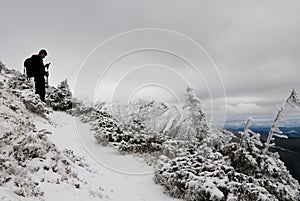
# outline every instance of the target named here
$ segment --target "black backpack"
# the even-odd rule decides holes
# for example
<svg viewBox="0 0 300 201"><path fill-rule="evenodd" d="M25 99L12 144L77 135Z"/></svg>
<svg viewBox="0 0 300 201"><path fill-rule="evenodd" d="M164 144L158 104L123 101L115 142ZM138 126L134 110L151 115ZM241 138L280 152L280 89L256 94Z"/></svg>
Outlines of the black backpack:
<svg viewBox="0 0 300 201"><path fill-rule="evenodd" d="M29 77L27 78L34 77L34 70L32 64L32 57L25 59L24 64L24 66L26 70L26 76Z"/></svg>

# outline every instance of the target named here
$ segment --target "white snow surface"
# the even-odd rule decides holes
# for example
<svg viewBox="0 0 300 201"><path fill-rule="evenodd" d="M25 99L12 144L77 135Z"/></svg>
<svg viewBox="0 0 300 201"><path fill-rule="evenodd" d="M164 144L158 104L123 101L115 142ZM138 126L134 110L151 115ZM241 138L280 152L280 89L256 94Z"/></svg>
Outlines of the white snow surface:
<svg viewBox="0 0 300 201"><path fill-rule="evenodd" d="M53 133L48 136L49 140L55 144L59 150L72 150L76 156L83 157L86 164L88 164L87 168L80 167L75 164L72 165L82 182L80 182L80 189L65 183L58 184L54 183L39 183L40 188L44 193L44 199L47 201L56 201L57 199L66 201L70 200L74 201L81 200L87 201L91 200L130 201L141 201L178 200L170 197L163 193L163 187L155 184L153 181L153 169L137 158L131 155L122 155L111 147L103 147L96 143L89 125L81 122L76 118L62 112L53 112L49 117L51 124L40 118L33 119L38 131L44 129ZM25 198L14 195L9 186L5 188L0 188L0 200L37 200L37 198L31 197ZM37 181L45 175L36 175ZM141 173L136 175L133 173ZM48 178L55 180L56 178Z"/></svg>
<svg viewBox="0 0 300 201"><path fill-rule="evenodd" d="M28 111L22 101L22 97L28 97L33 94L33 89L22 89L22 91L14 89L8 87L8 81L12 74L0 74L0 79L2 86L0 89L0 137L5 144L0 144L0 160L3 171L0 172L0 201L35 200L55 201L60 200L69 201L87 201L91 200L118 201L160 201L177 200L165 194L162 186L156 185L153 181L153 168L147 165L142 159L132 155L122 155L112 147L99 145L94 138L89 124L83 124L79 119L64 112L56 112L52 111L44 117ZM32 158L18 161L15 156L9 154L21 153L19 157L24 159L25 154L40 154L44 157L31 156ZM42 148L36 152L35 148L37 148L50 146L49 153L38 153ZM32 140L31 143L19 146L23 140ZM23 193L27 196L17 195L16 191ZM29 153L23 153L28 147ZM50 167L50 170L45 170L46 166ZM20 151L15 151L16 146ZM54 166L57 170L51 170ZM37 188L29 185L34 184ZM30 195L36 193L37 196ZM13 173L11 171L20 171Z"/></svg>
<svg viewBox="0 0 300 201"><path fill-rule="evenodd" d="M146 201L175 200L167 195L164 191L175 197L184 199L188 201L201 200L235 200L250 201L262 200L299 201L300 189L298 181L294 180L287 170L277 153L269 153L262 156L260 147L256 145L257 136L246 138L248 146L244 147L229 139L235 136L229 132L213 127L203 127L206 132L202 132L201 141L195 141L187 142L164 136L160 132L164 133L172 130L178 130L182 133L190 132L185 127L189 128L197 126L191 123L182 124L183 129L171 129L179 117L176 109L166 113L167 106L153 102L144 104L143 109L138 105L138 114L135 108L123 117L131 123L125 126L108 114L85 105L80 106L71 111L74 117L65 112L52 111L57 109L65 111L69 109L73 100L66 81L57 89L49 89L48 103L52 109L38 99L40 98L33 94L33 83L25 79L20 73L13 70L4 70L4 74L0 72L0 201L31 200L84 200L137 201L142 200ZM196 100L199 114L189 115L195 111L187 108L181 122L191 122L195 116L205 121L205 116L200 109L200 104ZM138 155L145 153L156 157L157 163L154 169L146 164L147 158L137 157L134 153ZM150 108L154 117L159 114L166 114L163 123L156 117L147 122L147 112ZM145 128L150 123L157 132ZM110 142L105 147L100 142ZM160 185L155 185L154 181Z"/></svg>
<svg viewBox="0 0 300 201"><path fill-rule="evenodd" d="M52 125L39 121L34 122L38 129L46 129L53 133L48 138L61 150L68 149L73 150L75 155L84 157L88 167L92 172L87 171L82 168L75 168L78 173L79 177L88 183L79 190L67 186L49 185L43 185L42 189L45 193L45 200L57 200L57 196L63 198L62 200L96 200L100 197L103 200L110 200L114 201L125 200L135 201L143 200L147 201L170 200L177 200L171 198L163 193L163 186L155 185L152 179L153 177L152 168L131 155L121 155L116 150L111 147L104 147L97 144L93 137L92 131L90 131L90 126L79 121L77 118L61 112L55 112L49 116L53 123ZM142 173L135 176L134 173ZM121 172L128 172L127 174Z"/></svg>

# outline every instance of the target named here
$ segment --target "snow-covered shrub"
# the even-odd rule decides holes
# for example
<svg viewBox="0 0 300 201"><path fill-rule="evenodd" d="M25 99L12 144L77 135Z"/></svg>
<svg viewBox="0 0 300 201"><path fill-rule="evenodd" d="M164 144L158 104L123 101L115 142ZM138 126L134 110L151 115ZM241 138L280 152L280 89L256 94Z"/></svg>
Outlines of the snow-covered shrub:
<svg viewBox="0 0 300 201"><path fill-rule="evenodd" d="M36 133L38 134L32 133L34 134L29 135L21 142L13 146L13 151L14 157L17 161L22 162L26 161L27 160L31 160L35 158L43 158L49 152L54 151L58 152L57 151L54 144L49 143L45 134L43 133Z"/></svg>
<svg viewBox="0 0 300 201"><path fill-rule="evenodd" d="M231 164L237 171L245 174L257 177L260 177L262 174L260 166L260 164L264 159L260 153L256 153L256 152L251 153L245 149L244 148L240 148L237 143L230 143L229 145L225 147L222 151L222 153L230 158Z"/></svg>
<svg viewBox="0 0 300 201"><path fill-rule="evenodd" d="M95 132L94 136L98 143L105 144L110 143L108 142L113 143L116 145L116 143L120 143L120 142L128 139L129 137L123 130L121 126L119 126L116 122L112 120L108 120L104 118L103 117L102 121L95 121L99 124L92 123L94 124L94 126L92 130L95 130Z"/></svg>
<svg viewBox="0 0 300 201"><path fill-rule="evenodd" d="M0 90L2 90L4 85L4 84L1 80L0 82Z"/></svg>
<svg viewBox="0 0 300 201"><path fill-rule="evenodd" d="M221 200L238 200L247 201L266 200L264 201L275 200L286 201L290 200L294 201L299 200L300 187L298 182L291 176L277 154L267 155L263 155L259 152L254 151L250 152L249 150L242 147L236 142L229 142L225 133L219 130L214 130L214 136L220 139L220 144L216 144L212 147L214 140L208 139L212 137L208 131L208 134L202 141L197 143L191 142L184 145L174 142L168 146L175 150L177 146L180 153L173 158L163 155L159 158L157 167L155 171L155 182L163 185L168 193L175 197L190 201Z"/></svg>
<svg viewBox="0 0 300 201"><path fill-rule="evenodd" d="M72 94L70 90L67 80L67 79L63 81L56 87L58 88L50 87L48 91L47 104L49 105L55 110L65 111L71 109L73 103Z"/></svg>
<svg viewBox="0 0 300 201"><path fill-rule="evenodd" d="M163 120L162 115L169 110L168 106L166 104L156 101L152 99L139 99L135 101L132 101L126 105L118 103L114 103L109 105L105 105L104 110L113 116L117 119L124 124L130 124L133 122L137 121L140 123L144 124L148 129L155 130L159 132L163 131L164 124L170 119L164 119ZM160 117L160 122L158 122L158 117Z"/></svg>
<svg viewBox="0 0 300 201"><path fill-rule="evenodd" d="M5 66L0 60L0 73L2 73L2 71L5 67Z"/></svg>
<svg viewBox="0 0 300 201"><path fill-rule="evenodd" d="M251 153L255 152L259 154L262 152L263 145L260 139L260 135L259 133L255 133L249 128L253 120L251 119L253 118L249 118L246 122L245 127L243 132L240 132L241 136L240 142L240 146L244 147L247 150Z"/></svg>
<svg viewBox="0 0 300 201"><path fill-rule="evenodd" d="M32 80L26 78L25 76L18 72L14 72L13 70L13 73L15 73L15 77L14 75L10 80L9 78L8 85L9 89L12 91L28 89L32 89L34 88L34 84Z"/></svg>
<svg viewBox="0 0 300 201"><path fill-rule="evenodd" d="M200 102L193 92L192 88L188 87L187 90L187 99L182 112L174 106L172 106L152 100L140 100L129 103L128 105L114 104L104 112L99 110L105 109L102 104L100 108L81 106L72 110L75 113L81 115L84 122L90 122L96 132L94 136L99 143L105 144L110 143L117 147L120 150L125 152L144 153L162 152L171 157L175 157L180 152L177 147L173 147L171 143L167 143L173 138L179 139L177 141L184 145L186 143L190 141L198 141L203 140L208 133L208 127L206 123L204 111L202 111ZM206 143L214 144L212 146L217 146L219 138ZM110 116L104 118L101 113L110 113Z"/></svg>
<svg viewBox="0 0 300 201"><path fill-rule="evenodd" d="M4 134L0 139L0 186L5 186L7 185L14 186L14 191L17 195L25 197L40 197L44 194L38 186L42 182L54 183L58 184L62 182L67 183L74 186L78 184L80 181L76 173L72 169L71 163L76 164L79 166L83 167L87 166L83 158L74 155L70 150L66 150L63 152L59 151L55 145L48 140L49 131L44 130L39 131L34 131L26 133L19 133L17 132ZM43 177L38 180L37 181L33 175L44 175Z"/></svg>
<svg viewBox="0 0 300 201"><path fill-rule="evenodd" d="M115 119L109 114L103 111L99 111L94 107L82 104L77 107L72 109L72 114L80 117L83 122L90 123L92 126L92 130L95 130L94 136L98 143L105 145L109 143L116 147L119 151L130 153L148 153L161 151L162 144L166 140L166 136L158 133L156 131L146 128L144 124L137 119L133 119L132 121L128 121L128 124L124 124L121 122Z"/></svg>
<svg viewBox="0 0 300 201"><path fill-rule="evenodd" d="M162 143L161 154L164 156L166 156L171 159L175 158L175 157L183 155L184 153L183 149L186 144L186 142L185 141L181 141L172 139L169 139Z"/></svg>
<svg viewBox="0 0 300 201"><path fill-rule="evenodd" d="M108 106L107 112L124 124L127 125L138 122L144 125L147 129L156 131L156 132L181 140L200 140L204 138L207 133L208 129L204 112L202 111L201 104L199 98L195 95L194 91L191 87L187 87L186 92L186 101L182 108L178 108L177 106L164 103L152 99L148 100L140 99L136 101L133 101L125 105L115 103Z"/></svg>
<svg viewBox="0 0 300 201"><path fill-rule="evenodd" d="M122 140L122 141L118 147L118 149L124 152L135 153L151 153L161 151L162 145L165 140L166 140L166 136L163 135L151 129L147 129L144 123L140 122L137 118L131 122L127 122L129 123L125 125L123 125L124 134L125 132L128 137L124 140Z"/></svg>
<svg viewBox="0 0 300 201"><path fill-rule="evenodd" d="M49 110L44 102L41 101L39 95L35 94L34 93L34 84L32 80L27 78L23 75L17 71L8 69L6 73L8 73L10 78L8 80L6 89L7 93L10 93L15 95L20 98L20 99L23 103L25 105L26 109L45 118L46 118L49 112ZM10 106L14 107L13 105Z"/></svg>
<svg viewBox="0 0 300 201"><path fill-rule="evenodd" d="M94 136L99 143L105 144L110 143L114 145L118 149L123 152L130 153L149 153L159 151L161 150L161 145L165 139L159 135L153 135L148 131L143 131L137 132L128 128L124 126L119 127L117 124L113 124L112 120L107 122L105 123L100 123L100 125L96 130L96 132Z"/></svg>
<svg viewBox="0 0 300 201"><path fill-rule="evenodd" d="M65 156L69 159L75 164L76 164L81 167L88 167L89 165L85 162L85 158L75 155L73 151L69 149L65 149L63 152Z"/></svg>
<svg viewBox="0 0 300 201"><path fill-rule="evenodd" d="M163 135L157 134L151 134L151 130L147 132L143 132L139 133L129 132L130 133L130 137L128 141L121 141L121 142L118 148L122 151L132 153L147 153L160 152L162 149L162 145L166 139Z"/></svg>
<svg viewBox="0 0 300 201"><path fill-rule="evenodd" d="M35 94L29 94L29 95L22 97L23 102L25 106L29 111L39 115L45 118L47 117L47 115L49 112L48 108L47 108L45 103L41 101L39 95Z"/></svg>
<svg viewBox="0 0 300 201"><path fill-rule="evenodd" d="M37 185L37 183L32 181L29 177L29 179L23 179L17 178L15 181L16 188L15 186L14 190L15 194L19 196L26 197L37 197L41 198L44 194L41 190Z"/></svg>
<svg viewBox="0 0 300 201"><path fill-rule="evenodd" d="M121 139L123 132L122 125L121 125L114 119L111 116L104 112L95 110L95 109L88 106L86 107L82 106L84 107L76 107L78 108L74 111L78 111L75 113L82 115L80 116L83 122L89 122L92 126L92 130L94 130L95 131L94 136L98 143L106 145L109 142L120 142L123 140ZM84 108L80 112L81 108Z"/></svg>
<svg viewBox="0 0 300 201"><path fill-rule="evenodd" d="M98 111L95 108L89 105L88 105L77 99L74 99L73 105L72 109L68 111L68 112L74 116L80 116L82 121L86 123L90 121L90 117L91 115L90 113Z"/></svg>
<svg viewBox="0 0 300 201"><path fill-rule="evenodd" d="M160 166L155 172L155 182L164 185L168 193L173 196L178 198L182 198L188 200L200 200L200 199L196 199L194 194L199 194L198 198L201 195L207 198L202 200L209 200L206 195L201 193L195 189L195 185L192 184L202 177L203 182L198 182L199 186L205 183L205 178L210 179L216 177L215 179L217 180L225 174L220 165L222 163L217 160L221 160L222 155L218 153L210 153L206 146L202 147L200 145L199 150L203 147L202 153L198 152L197 147L190 146L186 148L184 152L184 156L175 157L174 159L169 159L163 156L159 159ZM207 196L211 196L210 194Z"/></svg>

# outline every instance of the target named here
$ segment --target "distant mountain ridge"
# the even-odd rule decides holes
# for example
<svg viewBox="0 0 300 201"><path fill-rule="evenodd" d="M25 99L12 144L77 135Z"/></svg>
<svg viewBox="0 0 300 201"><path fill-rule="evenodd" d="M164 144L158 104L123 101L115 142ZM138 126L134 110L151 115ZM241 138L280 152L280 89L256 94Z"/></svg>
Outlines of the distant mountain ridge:
<svg viewBox="0 0 300 201"><path fill-rule="evenodd" d="M299 138L300 136L300 126L296 127L280 127L280 130L286 135L290 138ZM260 133L262 135L268 135L270 128L271 127L266 127L254 126L250 128L253 132ZM235 133L241 131L243 131L244 128L242 127L226 126L225 124L225 129Z"/></svg>

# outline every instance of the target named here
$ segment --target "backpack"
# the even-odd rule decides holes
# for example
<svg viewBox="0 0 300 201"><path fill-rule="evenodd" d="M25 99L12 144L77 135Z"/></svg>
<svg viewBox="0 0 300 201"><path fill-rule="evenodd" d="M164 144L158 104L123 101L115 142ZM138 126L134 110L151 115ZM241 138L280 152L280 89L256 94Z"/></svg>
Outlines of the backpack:
<svg viewBox="0 0 300 201"><path fill-rule="evenodd" d="M32 64L32 57L25 59L24 64L24 66L26 70L26 76L29 77L27 78L34 77L34 70Z"/></svg>

